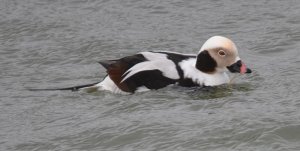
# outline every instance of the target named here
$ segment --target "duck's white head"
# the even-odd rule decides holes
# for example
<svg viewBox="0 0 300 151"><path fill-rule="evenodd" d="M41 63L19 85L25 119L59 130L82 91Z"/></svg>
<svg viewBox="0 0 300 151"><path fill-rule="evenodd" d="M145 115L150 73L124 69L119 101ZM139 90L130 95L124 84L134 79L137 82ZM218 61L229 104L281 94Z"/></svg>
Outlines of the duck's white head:
<svg viewBox="0 0 300 151"><path fill-rule="evenodd" d="M223 71L227 69L231 72L244 74L245 73L251 73L251 71L248 67L247 69L245 65L241 60L239 56L237 48L233 41L225 37L219 36L213 36L206 41L201 48L197 56L196 68L201 71L207 73L214 73L219 71Z"/></svg>

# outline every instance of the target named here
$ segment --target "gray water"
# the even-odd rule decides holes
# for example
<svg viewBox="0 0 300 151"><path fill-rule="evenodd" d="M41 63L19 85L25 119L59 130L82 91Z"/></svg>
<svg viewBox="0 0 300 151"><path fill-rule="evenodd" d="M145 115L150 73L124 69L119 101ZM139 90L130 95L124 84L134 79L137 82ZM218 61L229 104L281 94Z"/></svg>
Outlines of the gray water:
<svg viewBox="0 0 300 151"><path fill-rule="evenodd" d="M156 1L144 0L139 1L135 0L72 0L68 1L52 0L0 0L0 7L0 150L58 150L91 150L96 151L109 150L162 150L171 151L175 150L228 151L236 150L247 151L275 151L300 150L300 52L300 0L259 0L253 1L221 0L205 1L191 0L187 1L173 0ZM60 91L36 92L28 91L27 88L47 88L72 86L100 81L105 75L105 70L96 62L105 59L113 59L147 50L161 50L188 53L197 53L204 41L215 34L229 37L237 44L242 59L253 70L252 74L237 77L233 85L222 86L210 89L186 88L171 86L163 89L130 95L119 95L106 92L93 93Z"/></svg>

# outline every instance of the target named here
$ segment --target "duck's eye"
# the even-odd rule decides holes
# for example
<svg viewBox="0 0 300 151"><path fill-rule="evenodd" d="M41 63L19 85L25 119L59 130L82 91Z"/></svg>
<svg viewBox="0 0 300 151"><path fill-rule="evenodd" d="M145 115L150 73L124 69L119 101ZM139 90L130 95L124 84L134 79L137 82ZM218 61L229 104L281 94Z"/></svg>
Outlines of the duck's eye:
<svg viewBox="0 0 300 151"><path fill-rule="evenodd" d="M222 50L219 50L218 53L221 57L223 57L227 54Z"/></svg>

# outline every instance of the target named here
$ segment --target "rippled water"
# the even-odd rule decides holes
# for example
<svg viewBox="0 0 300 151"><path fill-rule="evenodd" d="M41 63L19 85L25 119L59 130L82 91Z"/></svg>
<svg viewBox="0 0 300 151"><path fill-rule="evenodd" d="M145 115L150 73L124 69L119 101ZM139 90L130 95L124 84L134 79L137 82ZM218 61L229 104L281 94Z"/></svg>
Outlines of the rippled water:
<svg viewBox="0 0 300 151"><path fill-rule="evenodd" d="M254 151L279 150L300 150L300 61L299 57L300 39L300 0L275 0L245 1L229 0L199 1L195 0L185 1L176 0L154 1L143 0L139 1L133 0L118 1L114 0L72 0L68 1L52 0L18 0L0 0L0 7L0 124L0 150L128 150L199 150L203 151L210 150L216 151L233 150ZM238 77L233 85L218 87L211 89L173 87L131 95L118 95L105 92L94 93L57 91L49 92L29 92L26 88L62 87L97 82L105 76L105 71L96 61L103 59L113 59L136 53L143 50L164 50L188 53L197 53L204 41L212 35L223 35L229 37L235 41L240 51L240 55L249 67L253 69L253 74Z"/></svg>

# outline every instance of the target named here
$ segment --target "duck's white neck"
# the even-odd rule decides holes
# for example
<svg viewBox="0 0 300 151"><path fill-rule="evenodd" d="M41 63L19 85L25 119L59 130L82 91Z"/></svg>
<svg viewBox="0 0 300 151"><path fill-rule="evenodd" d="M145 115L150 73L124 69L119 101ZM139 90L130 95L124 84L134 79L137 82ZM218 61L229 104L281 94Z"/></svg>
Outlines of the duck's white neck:
<svg viewBox="0 0 300 151"><path fill-rule="evenodd" d="M196 58L190 58L192 59L185 60L179 63L179 65L183 71L184 76L185 78L189 78L196 83L200 85L210 86L214 86L224 84L229 82L229 78L227 74L224 70L218 68L216 72L211 74L205 73L199 70L195 67L196 62Z"/></svg>

